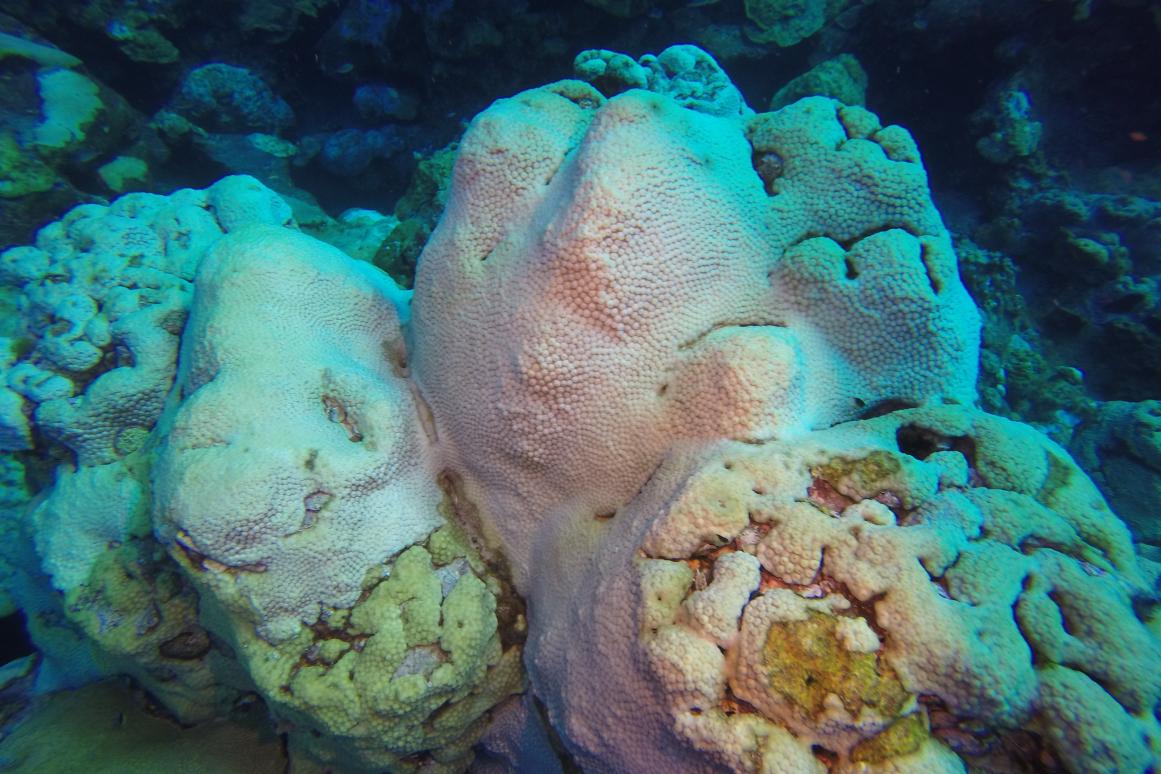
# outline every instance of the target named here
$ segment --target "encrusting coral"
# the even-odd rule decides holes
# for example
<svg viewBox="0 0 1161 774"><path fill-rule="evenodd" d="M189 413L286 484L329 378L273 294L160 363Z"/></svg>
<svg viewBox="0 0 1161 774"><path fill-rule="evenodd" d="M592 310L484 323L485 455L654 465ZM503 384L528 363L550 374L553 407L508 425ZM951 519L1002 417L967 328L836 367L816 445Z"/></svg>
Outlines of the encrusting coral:
<svg viewBox="0 0 1161 774"><path fill-rule="evenodd" d="M1075 771L1142 771L1161 751L1161 730L1153 717L1161 692L1147 665L1161 656L1161 644L1138 616L1137 606L1156 602L1155 576L1137 559L1127 530L1064 451L1027 427L961 407L904 410L782 442L731 444L672 455L613 523L594 560L565 562L551 584L538 584L529 604L547 617L535 621L529 652L533 681L586 767L643 770L656 749L682 749L680 770L799 771L964 771L970 766L1049 764ZM584 677L592 668L608 675L598 686ZM626 728L611 744L609 728Z"/></svg>
<svg viewBox="0 0 1161 774"><path fill-rule="evenodd" d="M53 687L127 671L184 721L224 715L247 692L256 692L287 734L293 763L345 771L559 771L786 772L1143 771L1161 760L1157 566L1137 555L1129 533L1066 452L1031 428L972 409L980 329L911 136L865 110L818 97L755 115L708 53L685 45L639 60L600 50L577 57L585 81L565 80L497 102L474 120L459 149L446 211L421 256L414 297L376 269L299 232L283 200L243 177L166 198L130 194L107 208L80 208L43 232L37 246L5 252L1 279L29 289L18 354L10 344L1 439L16 449L47 438L62 461L55 471L25 470L26 458L4 457L5 476L56 479L37 499L3 503L3 596L26 608Z"/></svg>
<svg viewBox="0 0 1161 774"><path fill-rule="evenodd" d="M5 541L0 562L8 593L24 608L32 634L46 661L37 681L46 689L108 674L131 673L183 721L192 722L221 714L245 687L246 678L234 661L213 645L198 620L198 597L153 535L148 442L173 383L180 337L192 296L192 279L206 248L231 230L258 223L282 226L293 222L287 203L251 178L231 177L203 191L183 189L169 196L128 194L108 206L82 205L40 231L35 245L12 248L0 255L0 283L19 291L17 310L5 333L24 344L5 373L0 393L15 397L16 410L5 416L15 438L6 451L30 449L35 426L42 456L59 460L53 486L32 502L4 508ZM44 476L43 463L28 459L24 477Z"/></svg>

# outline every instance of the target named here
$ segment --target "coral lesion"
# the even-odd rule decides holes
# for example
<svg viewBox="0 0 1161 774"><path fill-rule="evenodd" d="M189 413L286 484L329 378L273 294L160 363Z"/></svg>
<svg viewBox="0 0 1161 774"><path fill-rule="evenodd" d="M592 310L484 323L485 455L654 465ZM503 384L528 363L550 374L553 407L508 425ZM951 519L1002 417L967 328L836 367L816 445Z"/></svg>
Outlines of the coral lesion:
<svg viewBox="0 0 1161 774"><path fill-rule="evenodd" d="M347 405L337 397L325 393L321 399L323 408L328 421L342 425L347 434L348 439L354 443L363 441L363 435L359 428L358 421Z"/></svg>

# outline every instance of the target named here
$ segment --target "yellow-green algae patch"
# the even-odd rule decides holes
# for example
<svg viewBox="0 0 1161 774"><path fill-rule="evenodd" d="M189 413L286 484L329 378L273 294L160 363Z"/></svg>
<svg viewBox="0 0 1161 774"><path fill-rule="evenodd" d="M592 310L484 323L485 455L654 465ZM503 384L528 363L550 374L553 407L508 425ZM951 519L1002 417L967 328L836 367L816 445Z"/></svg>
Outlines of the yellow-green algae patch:
<svg viewBox="0 0 1161 774"><path fill-rule="evenodd" d="M149 174L148 164L142 159L132 156L120 155L98 168L98 175L107 187L115 193L123 193L135 186L141 186L147 182Z"/></svg>
<svg viewBox="0 0 1161 774"><path fill-rule="evenodd" d="M450 772L465 770L472 761L472 748L488 722L490 709L525 686L521 657L522 621L503 612L512 593L504 580L491 572L461 533L447 525L431 535L425 543L412 546L367 577L362 597L352 609L328 611L317 624L302 629L296 638L272 646L245 627L233 630L235 648L275 715L296 729L290 736L290 748L341 771Z"/></svg>
<svg viewBox="0 0 1161 774"><path fill-rule="evenodd" d="M844 493L850 495L852 490L859 493L872 493L888 488L899 476L902 466L898 457L887 451L876 450L858 458L835 458L815 469L815 475L831 484Z"/></svg>
<svg viewBox="0 0 1161 774"><path fill-rule="evenodd" d="M56 174L33 153L23 150L11 132L0 133L0 198L16 198L30 194L43 192L52 188L56 180Z"/></svg>
<svg viewBox="0 0 1161 774"><path fill-rule="evenodd" d="M889 666L880 663L876 654L850 651L844 647L837 636L838 618L817 612L810 612L805 620L773 623L768 631L763 651L763 661L771 690L781 695L801 709L810 717L816 717L825 710L828 695L837 695L846 710L856 717L863 708L869 708L886 717L892 717L901 712L911 697Z"/></svg>
<svg viewBox="0 0 1161 774"><path fill-rule="evenodd" d="M851 760L856 763L875 763L900 758L919 751L923 744L931 736L924 718L920 713L913 713L897 720L878 734L856 745L850 753Z"/></svg>

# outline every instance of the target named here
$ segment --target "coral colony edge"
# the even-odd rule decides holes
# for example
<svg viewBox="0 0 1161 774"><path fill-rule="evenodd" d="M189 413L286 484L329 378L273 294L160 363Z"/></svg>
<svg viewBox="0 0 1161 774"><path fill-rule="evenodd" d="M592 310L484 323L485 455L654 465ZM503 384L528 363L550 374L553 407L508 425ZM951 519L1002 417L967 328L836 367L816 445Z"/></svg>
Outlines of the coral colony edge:
<svg viewBox="0 0 1161 774"><path fill-rule="evenodd" d="M243 754L260 770L438 772L1141 772L1161 757L1158 570L1069 453L1034 427L976 409L981 324L911 134L862 108L815 95L756 113L709 53L682 44L639 59L595 49L576 58L576 76L500 99L473 119L456 151L447 206L421 252L413 290L300 229L288 201L250 176L227 176L203 190L126 194L108 204L82 204L0 256L0 280L20 288L23 334L0 387L0 440L10 452L49 442L63 451L49 472L4 455L7 501L0 521L4 592L25 615L38 656L5 667L4 690L45 693L121 675L92 704L121 714L126 743L173 756ZM42 713L15 727L0 752L25 757L58 728ZM120 710L132 690L149 697L150 712Z"/></svg>

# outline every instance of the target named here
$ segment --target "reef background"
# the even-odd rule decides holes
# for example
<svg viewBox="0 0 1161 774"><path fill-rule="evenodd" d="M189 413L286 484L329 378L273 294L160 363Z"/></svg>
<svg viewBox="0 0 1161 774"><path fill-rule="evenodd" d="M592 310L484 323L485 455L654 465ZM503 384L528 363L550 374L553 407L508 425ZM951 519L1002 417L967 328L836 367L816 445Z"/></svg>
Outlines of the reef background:
<svg viewBox="0 0 1161 774"><path fill-rule="evenodd" d="M0 250L32 242L37 231L80 203L104 203L126 192L205 188L226 174L250 174L287 200L304 230L380 267L407 288L412 284L416 259L442 211L457 143L470 119L496 99L573 74L573 57L588 48L640 54L692 42L714 55L753 108L764 111L816 93L863 106L912 132L923 155L934 199L954 239L962 277L985 318L978 390L986 411L1030 423L1069 450L1132 529L1143 556L1161 559L1161 401L1161 51L1161 2L1135 1L946 0L650 2L646 0L589 0L583 3L333 0L207 2L131 0L35 2L3 0L0 14ZM21 612L4 616L5 661L29 651ZM22 342L0 326L0 367L20 360ZM57 453L41 438L23 455L49 474ZM16 282L0 275L0 317L15 308Z"/></svg>

